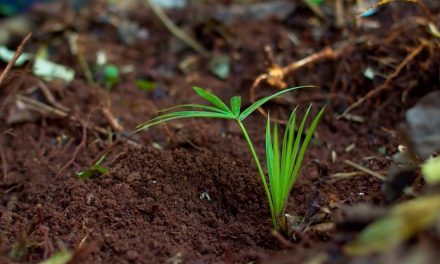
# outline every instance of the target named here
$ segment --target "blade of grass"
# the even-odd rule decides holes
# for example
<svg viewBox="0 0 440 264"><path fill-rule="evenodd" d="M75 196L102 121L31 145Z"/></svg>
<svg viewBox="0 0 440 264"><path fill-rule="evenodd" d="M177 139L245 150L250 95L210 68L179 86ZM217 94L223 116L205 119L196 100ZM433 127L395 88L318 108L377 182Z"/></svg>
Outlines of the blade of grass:
<svg viewBox="0 0 440 264"><path fill-rule="evenodd" d="M174 112L167 114L162 115L152 119L142 124L141 124L135 128L135 132L145 129L152 126L173 120L177 119L186 118L217 118L230 119L234 119L234 118L231 114L227 113L221 113L205 111L181 111L177 112Z"/></svg>
<svg viewBox="0 0 440 264"><path fill-rule="evenodd" d="M290 117L286 126L286 129L284 133L283 146L283 150L285 158L283 162L283 176L284 174L283 181L283 191L284 193L287 189L286 187L289 183L289 179L290 175L289 174L293 169L294 164L293 153L293 142L295 134L296 122L296 109L298 108L295 108Z"/></svg>
<svg viewBox="0 0 440 264"><path fill-rule="evenodd" d="M270 191L272 199L272 201L275 205L275 201L276 199L274 196L273 188L274 176L275 178L274 171L275 171L274 167L276 166L274 162L274 151L273 147L271 133L270 116L269 113L267 117L266 132L266 161L267 169L269 184Z"/></svg>
<svg viewBox="0 0 440 264"><path fill-rule="evenodd" d="M325 108L325 106L324 106L315 117L307 131L306 136L302 144L301 149L297 158L295 162L295 166L294 170L292 174L293 177L291 179L289 183L289 188L288 192L289 194L297 178L305 153L308 148L308 146L316 128L324 112Z"/></svg>
<svg viewBox="0 0 440 264"><path fill-rule="evenodd" d="M278 213L279 215L280 208L279 204L280 200L280 189L280 183L281 185L280 176L280 152L279 148L278 131L278 126L275 122L273 130L273 149L274 153L273 157L274 161L273 160L274 166L274 170L273 175L274 173L273 182L273 186L270 188L273 190L275 198L274 201L274 207L277 215Z"/></svg>
<svg viewBox="0 0 440 264"><path fill-rule="evenodd" d="M168 112L172 110L183 108L191 108L198 109L209 110L215 112L221 113L225 113L229 114L229 112L225 112L224 110L214 107L205 105L197 104L182 104L184 105L180 105L164 109L158 111L159 113Z"/></svg>
<svg viewBox="0 0 440 264"><path fill-rule="evenodd" d="M299 127L297 133L296 131L296 136L293 150L292 150L290 158L292 166L290 168L288 175L289 175L288 179L288 183L285 186L284 193L290 193L290 187L293 183L295 177L296 178L295 172L295 168L298 157L298 151L300 151L301 139L303 135L303 132L307 118L311 110L312 104L310 104L305 113L302 119Z"/></svg>

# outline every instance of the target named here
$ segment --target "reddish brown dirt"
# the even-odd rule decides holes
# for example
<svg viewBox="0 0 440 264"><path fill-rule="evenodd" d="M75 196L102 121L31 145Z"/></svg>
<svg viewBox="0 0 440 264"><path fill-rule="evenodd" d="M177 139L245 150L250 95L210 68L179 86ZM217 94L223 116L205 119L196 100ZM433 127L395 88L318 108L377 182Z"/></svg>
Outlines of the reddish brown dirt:
<svg viewBox="0 0 440 264"><path fill-rule="evenodd" d="M399 58L404 59L403 47L415 47L417 42L405 34L399 35L386 46L379 40L390 32L358 32L354 29L351 35L373 34L374 44L360 44L336 61L327 61L301 70L288 78L289 85L316 84L319 89L298 92L288 97L289 101L270 105L275 111L292 109L298 101L304 107L312 96L321 96L315 103L315 110L326 103L327 108L285 212L301 219L300 230L288 244L271 234L270 217L256 169L240 132L233 123L219 120L186 120L170 123L168 132L161 126L133 136L142 148L135 148L124 142L116 145L103 165L110 169L108 174L88 180L78 180L74 173L89 166L109 147L108 138L89 129L85 146L73 164L59 176L59 171L71 158L82 137L81 123L66 119L46 119L9 126L5 121L6 112L1 114L0 127L3 153L8 167L0 182L0 263L34 263L45 259L63 247L73 250L83 246L76 263L241 263L258 262L301 263L321 251L328 252L332 258L329 263L347 263L348 259L341 253L341 247L354 235L333 225L340 204L350 205L361 202L385 204L380 180L365 175L342 180L329 179L332 173L355 171L342 162L347 159L376 171L386 171L391 156L401 142L396 129L403 118L405 109L414 104L420 96L433 89L438 89L438 71L440 57L425 52L407 67L407 72L391 90L363 105L354 113L368 118L366 122L358 123L336 118L349 104L383 81L369 81L362 76L366 66L377 66L379 70L389 70L373 58L387 54L403 53ZM90 38L90 57L97 46L112 52L110 61L119 65L134 64L136 71L123 77L123 81L108 93L99 87L86 85L80 69L65 48L65 39L54 46L54 58L76 68L80 76L65 88L53 83L48 86L57 96L57 100L74 111L74 115L86 123L104 127L108 125L98 110L108 94L111 102L111 110L129 132L132 127L154 116L156 110L185 102L199 102L190 87L196 85L209 88L224 99L237 94L242 95L247 105L248 89L256 76L265 69L262 45L273 44L285 64L303 57L305 48L317 50L343 38L345 33L332 28L316 42L312 40L305 20L313 16L309 11L300 9L298 15L282 23L270 20L263 23L245 21L230 27L234 40L233 45L228 45L218 39L212 48L235 54L230 78L224 82L212 77L202 63L192 72L183 75L176 66L191 50L173 54L162 43L170 42L170 36L152 16L144 22L140 14L132 16L151 29L152 37L131 47L124 46L116 40L115 29L107 27L100 29L107 34L100 40ZM264 158L264 118L257 113L245 122L259 153ZM149 94L135 88L134 79L147 76L159 83L159 88ZM306 47L293 48L284 36L290 30L304 37ZM9 92L18 80L28 80L27 72L17 70L11 73L11 80L5 86ZM21 243L22 257L10 257L11 248ZM396 23L402 20L398 15L380 19L384 23ZM403 104L401 98L402 90L415 87ZM386 14L415 13L407 10L385 9ZM429 37L419 26L413 33L419 37ZM423 74L415 73L423 63L427 63ZM329 93L339 93L347 96L326 97ZM68 136L65 144L59 141L62 135ZM152 148L153 143L160 145L163 150ZM332 161L332 151L338 155ZM29 49L36 48L36 40ZM379 153L385 147L386 155ZM89 30L96 26L91 22Z"/></svg>

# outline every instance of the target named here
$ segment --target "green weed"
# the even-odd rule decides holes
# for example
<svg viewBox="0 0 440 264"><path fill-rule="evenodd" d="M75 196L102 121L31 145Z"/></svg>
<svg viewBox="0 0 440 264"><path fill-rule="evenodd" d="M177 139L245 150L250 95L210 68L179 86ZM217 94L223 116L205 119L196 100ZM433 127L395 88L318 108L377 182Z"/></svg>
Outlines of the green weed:
<svg viewBox="0 0 440 264"><path fill-rule="evenodd" d="M297 128L296 123L297 118L295 109L292 113L286 126L282 141L280 142L278 134L278 126L274 125L272 133L271 130L270 119L268 116L266 131L266 143L267 177L263 170L253 144L243 123L246 118L265 103L276 97L291 91L303 88L307 88L312 86L303 86L286 89L261 99L242 111L241 110L241 96L235 96L230 99L230 108L219 98L215 95L201 88L195 87L194 89L196 93L207 101L213 105L187 104L174 107L163 110L161 115L137 126L135 131L139 131L149 127L173 120L184 118L217 118L235 120L239 126L248 145L258 169L268 202L271 214L273 226L275 230L287 231L288 228L285 223L284 212L287 201L291 190L297 178L305 154L313 134L324 111L324 106L313 119L311 124L307 130L303 139L303 132L305 128L306 121L311 111L311 104L308 108Z"/></svg>

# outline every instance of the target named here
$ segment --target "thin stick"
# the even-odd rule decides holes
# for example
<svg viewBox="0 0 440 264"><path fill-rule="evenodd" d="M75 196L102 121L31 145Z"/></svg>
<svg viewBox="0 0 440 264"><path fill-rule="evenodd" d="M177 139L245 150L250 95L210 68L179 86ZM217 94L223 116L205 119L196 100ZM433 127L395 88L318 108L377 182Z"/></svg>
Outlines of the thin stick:
<svg viewBox="0 0 440 264"><path fill-rule="evenodd" d="M101 112L104 117L110 125L113 130L117 131L121 131L125 128L122 127L114 116L113 114L108 107L102 107L101 110Z"/></svg>
<svg viewBox="0 0 440 264"><path fill-rule="evenodd" d="M77 147L76 148L70 160L61 168L56 177L58 178L58 176L62 174L76 159L79 153L86 143L87 137L87 124L82 120L80 120L80 122L82 126L82 137L81 141Z"/></svg>
<svg viewBox="0 0 440 264"><path fill-rule="evenodd" d="M55 114L56 116L63 117L67 117L69 114L63 110L56 108L46 104L40 102L36 100L25 96L19 95L17 95L17 99L21 101L26 104L34 110L47 115L50 114Z"/></svg>
<svg viewBox="0 0 440 264"><path fill-rule="evenodd" d="M343 179L352 177L357 176L364 174L363 172L359 171L355 171L351 172L343 172L335 173L330 175L330 178L335 179Z"/></svg>
<svg viewBox="0 0 440 264"><path fill-rule="evenodd" d="M150 6L153 11L155 14L161 21L169 31L179 39L192 48L196 51L205 56L209 56L209 51L205 48L198 42L194 39L188 35L173 23L173 22L159 6L152 0L143 0L144 4Z"/></svg>
<svg viewBox="0 0 440 264"><path fill-rule="evenodd" d="M0 146L0 153L2 165L3 177L4 182L8 177L8 168L6 156L2 144Z"/></svg>
<svg viewBox="0 0 440 264"><path fill-rule="evenodd" d="M326 48L319 52L310 55L305 58L298 61L292 63L284 67L283 66L283 71L284 75L292 73L300 68L301 68L308 64L312 63L321 59L334 59L338 57L341 52L341 50L336 51L334 50L330 47L326 47Z"/></svg>
<svg viewBox="0 0 440 264"><path fill-rule="evenodd" d="M84 48L79 42L80 38L80 35L76 33L72 33L68 35L68 39L70 47L71 53L76 56L77 61L80 66L82 69L87 82L89 85L93 85L95 83L93 77L89 64L88 64L83 52Z"/></svg>
<svg viewBox="0 0 440 264"><path fill-rule="evenodd" d="M55 98L45 83L39 79L37 79L38 87L39 88L40 88L43 93L46 100L55 107L62 110L67 113L70 112L70 109L63 105L59 103L55 100Z"/></svg>
<svg viewBox="0 0 440 264"><path fill-rule="evenodd" d="M32 35L32 33L30 32L24 37L20 44L17 48L12 58L8 63L6 67L0 75L0 86L11 69L15 64L15 63L22 53L25 45L28 41Z"/></svg>
<svg viewBox="0 0 440 264"><path fill-rule="evenodd" d="M384 179L386 178L382 175L367 168L357 164L349 160L346 160L343 162L350 166L370 175L379 179L382 181L386 180Z"/></svg>
<svg viewBox="0 0 440 264"><path fill-rule="evenodd" d="M398 66L393 73L389 75L389 76L384 83L375 89L372 90L358 100L347 108L344 112L344 113L339 116L339 118L348 114L349 112L363 104L366 100L370 99L376 96L385 90L389 89L390 87L389 86L390 82L400 75L401 72L407 65L410 62L419 54L423 51L424 48L429 47L428 43L424 41L422 41L422 43L415 49L409 54L406 57Z"/></svg>

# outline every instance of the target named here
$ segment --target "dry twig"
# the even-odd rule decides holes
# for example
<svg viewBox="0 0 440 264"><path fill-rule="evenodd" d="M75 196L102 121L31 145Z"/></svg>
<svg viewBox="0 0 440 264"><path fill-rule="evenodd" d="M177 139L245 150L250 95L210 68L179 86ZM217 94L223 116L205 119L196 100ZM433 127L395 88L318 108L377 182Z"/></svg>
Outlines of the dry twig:
<svg viewBox="0 0 440 264"><path fill-rule="evenodd" d="M367 168L357 164L349 160L346 160L343 162L350 166L355 168L367 174L377 178L384 182L385 178L383 175L382 175Z"/></svg>
<svg viewBox="0 0 440 264"><path fill-rule="evenodd" d="M121 131L124 129L117 120L114 116L113 114L108 107L101 107L101 112L104 117L110 125L112 129L113 129L116 131Z"/></svg>
<svg viewBox="0 0 440 264"><path fill-rule="evenodd" d="M87 123L82 120L80 120L80 121L82 128L82 137L81 141L74 151L72 156L70 160L60 169L56 177L58 178L58 176L62 174L76 159L79 153L86 143L87 137Z"/></svg>
<svg viewBox="0 0 440 264"><path fill-rule="evenodd" d="M399 76L401 72L408 64L410 62L426 48L429 47L429 43L423 40L420 45L407 55L403 61L397 66L393 73L391 73L383 84L369 92L347 108L344 113L339 116L339 118L346 116L349 112L363 104L366 101L378 95L382 92L390 88L390 82Z"/></svg>
<svg viewBox="0 0 440 264"><path fill-rule="evenodd" d="M13 57L8 63L6 67L0 75L0 86L4 80L9 72L15 64L15 63L22 53L25 45L28 41L32 35L32 33L28 33L23 39L20 44L17 48L13 56Z"/></svg>

